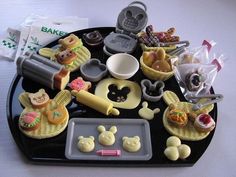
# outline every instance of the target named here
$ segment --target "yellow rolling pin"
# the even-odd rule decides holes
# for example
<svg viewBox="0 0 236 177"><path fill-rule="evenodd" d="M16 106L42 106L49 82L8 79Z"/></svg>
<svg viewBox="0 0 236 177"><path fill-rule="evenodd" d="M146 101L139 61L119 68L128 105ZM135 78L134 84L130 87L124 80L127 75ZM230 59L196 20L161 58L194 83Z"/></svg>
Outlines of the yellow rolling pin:
<svg viewBox="0 0 236 177"><path fill-rule="evenodd" d="M113 107L113 104L106 100L102 98L88 92L83 90L78 91L74 90L71 91L72 95L76 97L76 101L80 102L81 103L102 113L106 115L110 115L110 114L118 116L120 114L119 110Z"/></svg>

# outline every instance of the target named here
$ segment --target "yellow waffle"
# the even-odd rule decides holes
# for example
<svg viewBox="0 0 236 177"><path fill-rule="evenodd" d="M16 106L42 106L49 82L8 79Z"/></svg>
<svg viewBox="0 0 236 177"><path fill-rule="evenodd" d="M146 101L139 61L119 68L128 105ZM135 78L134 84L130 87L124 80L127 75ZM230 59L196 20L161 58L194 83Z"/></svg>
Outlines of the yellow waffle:
<svg viewBox="0 0 236 177"><path fill-rule="evenodd" d="M167 107L163 115L163 124L166 130L172 135L178 136L181 140L197 141L206 138L209 134L209 132L205 133L206 132L199 132L194 128L193 124L194 123L189 120L186 126L185 126L181 128L174 125L169 122L167 118L169 108ZM179 99L175 93L170 91L166 91L164 94L163 98L168 105L173 104L174 104L175 108L179 110L181 110L187 113L192 112L198 115L199 114L202 112L208 113L213 110L214 106L213 104L207 106L199 110L195 111L192 110L193 103L183 102L178 101Z"/></svg>
<svg viewBox="0 0 236 177"><path fill-rule="evenodd" d="M82 46L74 49L71 49L76 53L77 57L71 64L66 64L64 65L66 69L72 72L79 69L80 65L84 63L91 58L91 54L89 50L86 47ZM50 48L43 48L39 50L39 53L40 55L51 59L51 60L56 62L55 53L56 55L59 51L59 49L54 50Z"/></svg>
<svg viewBox="0 0 236 177"><path fill-rule="evenodd" d="M63 90L58 93L53 100L49 101L51 102L47 104L47 106L40 109L37 109L33 108L28 97L28 93L26 92L22 93L19 97L21 104L26 107L25 108L21 114L22 115L26 113L27 112L34 111L39 112L41 113L41 117L40 125L37 129L32 131L28 131L24 130L19 126L20 131L27 136L36 139L43 139L53 137L59 134L64 131L68 124L69 116L68 112L65 106L71 101L71 95L69 91L67 90ZM51 109L59 104L62 105L62 110L63 108L66 112L66 117L64 122L60 124L57 125L49 123L47 118L45 115L45 111Z"/></svg>

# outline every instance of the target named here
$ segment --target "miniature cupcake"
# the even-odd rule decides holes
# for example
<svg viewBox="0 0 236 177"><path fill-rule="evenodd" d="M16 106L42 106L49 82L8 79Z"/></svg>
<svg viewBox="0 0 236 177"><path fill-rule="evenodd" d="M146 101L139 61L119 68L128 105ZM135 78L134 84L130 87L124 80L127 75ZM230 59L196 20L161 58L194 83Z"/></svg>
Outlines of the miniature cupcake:
<svg viewBox="0 0 236 177"><path fill-rule="evenodd" d="M197 128L195 129L201 132L209 132L213 130L215 126L215 122L212 117L208 114L201 114L195 119L194 123L194 127Z"/></svg>
<svg viewBox="0 0 236 177"><path fill-rule="evenodd" d="M37 129L40 125L40 114L41 113L37 112L31 111L33 112L28 112L22 115L21 116L19 119L19 126L23 129L27 131L32 131Z"/></svg>

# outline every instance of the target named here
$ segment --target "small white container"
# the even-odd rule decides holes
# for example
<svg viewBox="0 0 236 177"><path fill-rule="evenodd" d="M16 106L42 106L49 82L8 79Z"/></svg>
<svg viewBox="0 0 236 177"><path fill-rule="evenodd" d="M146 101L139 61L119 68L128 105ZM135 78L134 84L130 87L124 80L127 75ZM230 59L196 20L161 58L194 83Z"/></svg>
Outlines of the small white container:
<svg viewBox="0 0 236 177"><path fill-rule="evenodd" d="M139 67L139 63L137 59L131 55L130 54L122 53L117 53L119 54L115 54L109 57L106 63L108 71L109 71L112 76L118 79L128 79L130 78L138 71Z"/></svg>

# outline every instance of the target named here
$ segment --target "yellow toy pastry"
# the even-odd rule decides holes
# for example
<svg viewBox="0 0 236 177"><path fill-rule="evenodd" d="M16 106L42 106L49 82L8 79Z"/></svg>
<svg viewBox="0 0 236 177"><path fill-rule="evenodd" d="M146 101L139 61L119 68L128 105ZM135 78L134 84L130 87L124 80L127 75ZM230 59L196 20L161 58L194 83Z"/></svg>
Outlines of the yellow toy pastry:
<svg viewBox="0 0 236 177"><path fill-rule="evenodd" d="M130 137L126 137L126 136L122 138L123 142L123 147L125 151L132 152L136 152L140 150L141 146L140 140L139 136Z"/></svg>
<svg viewBox="0 0 236 177"><path fill-rule="evenodd" d="M168 138L166 142L166 145L167 147L172 146L176 146L176 147L181 145L181 141L178 137L174 136L172 136Z"/></svg>
<svg viewBox="0 0 236 177"><path fill-rule="evenodd" d="M169 146L171 147L167 147L164 152L165 156L170 160L172 161L176 161L179 157L179 155L178 148L174 146Z"/></svg>
<svg viewBox="0 0 236 177"><path fill-rule="evenodd" d="M152 120L154 118L155 114L159 113L160 111L160 109L158 108L156 108L153 110L149 108L148 109L148 104L146 101L142 103L142 107L143 106L138 112L139 116L147 120Z"/></svg>
<svg viewBox="0 0 236 177"><path fill-rule="evenodd" d="M179 158L181 159L185 159L190 156L191 152L191 150L189 146L185 144L181 144L181 140L179 138L175 136L172 136L167 139L166 144L167 147L164 152L165 155L169 160L174 161L178 160Z"/></svg>
<svg viewBox="0 0 236 177"><path fill-rule="evenodd" d="M93 136L86 137L80 136L78 137L78 141L77 145L78 149L82 152L89 152L93 151L95 147L95 143L94 142L95 140Z"/></svg>
<svg viewBox="0 0 236 177"><path fill-rule="evenodd" d="M42 89L40 89L40 101L36 101L41 103L47 101L47 104L43 104L36 108L34 101L38 100L33 99L36 96L32 93L24 92L20 94L19 99L20 103L25 107L19 118L19 128L22 133L30 138L41 139L53 137L61 133L66 128L68 123L69 117L68 111L65 106L71 101L71 93L67 90L60 91L52 100L45 96L44 95L45 99L41 99L42 95L47 93ZM31 96L32 100L28 98L30 94ZM41 102L41 100L45 100L43 101Z"/></svg>
<svg viewBox="0 0 236 177"><path fill-rule="evenodd" d="M97 127L98 132L100 133L98 139L99 143L105 146L110 146L114 144L115 142L115 138L114 134L115 135L117 131L117 127L115 126L110 127L110 128L107 132L106 129L103 125L101 125Z"/></svg>

